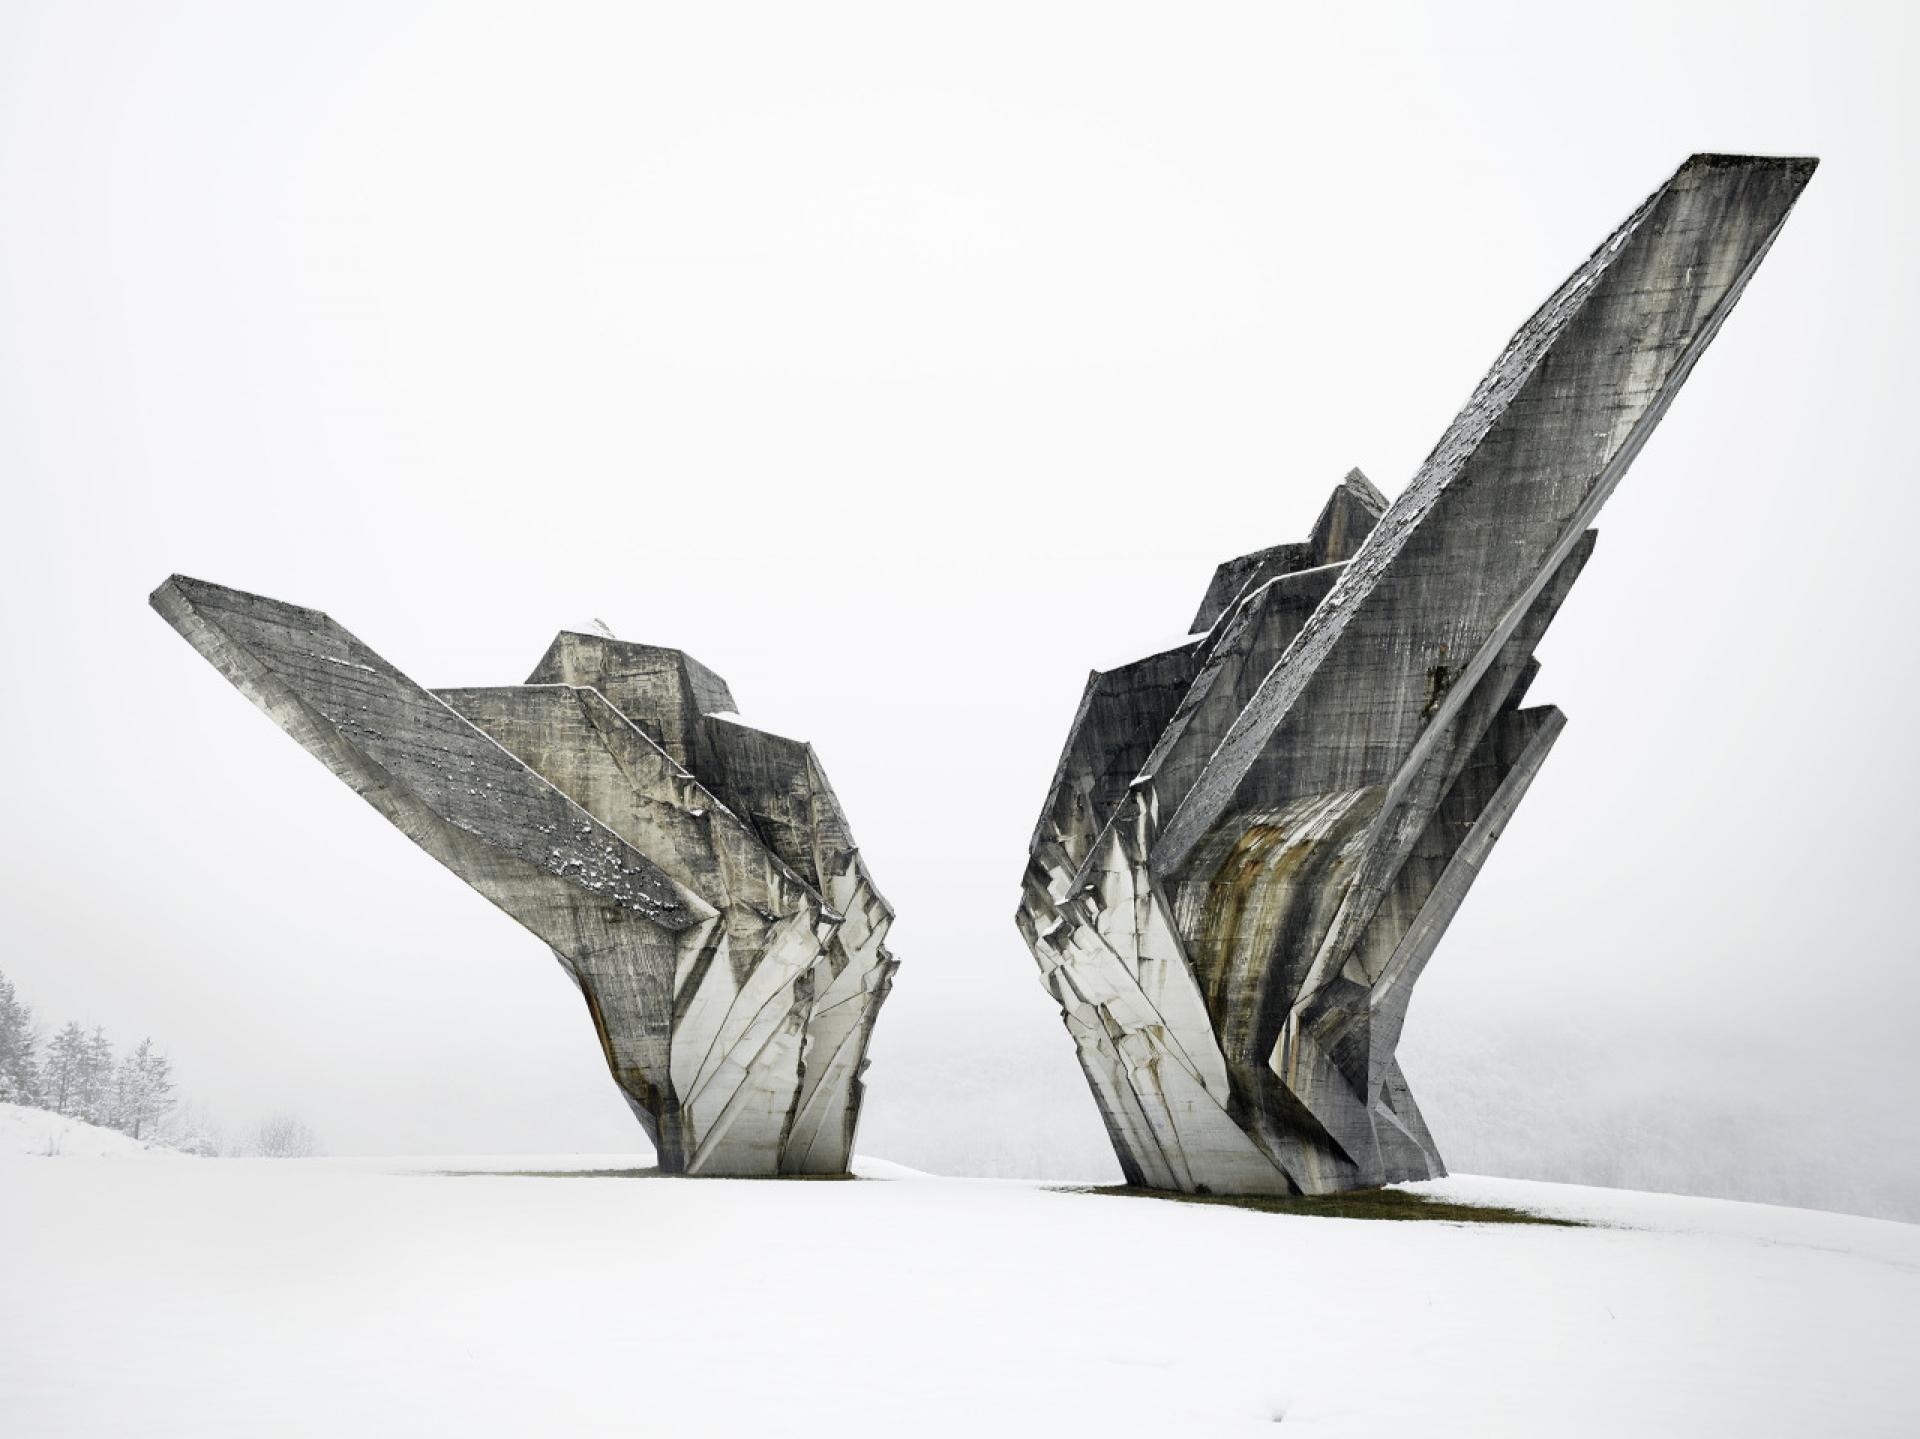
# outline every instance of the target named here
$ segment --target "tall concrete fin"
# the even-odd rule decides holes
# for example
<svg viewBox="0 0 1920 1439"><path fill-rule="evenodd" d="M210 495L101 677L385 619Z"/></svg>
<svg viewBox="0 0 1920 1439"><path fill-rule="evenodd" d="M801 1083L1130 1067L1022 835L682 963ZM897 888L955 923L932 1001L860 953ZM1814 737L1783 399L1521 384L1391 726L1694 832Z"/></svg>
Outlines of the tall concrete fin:
<svg viewBox="0 0 1920 1439"><path fill-rule="evenodd" d="M457 830L499 857L462 878L545 939L558 913L584 902L614 907L668 931L685 930L702 916L660 869L447 705L413 682L323 613L175 575L152 595L153 607L264 712L437 859L441 825Z"/></svg>
<svg viewBox="0 0 1920 1439"><path fill-rule="evenodd" d="M1155 839L1155 870L1178 874L1217 825L1290 796L1375 784L1402 765L1409 749L1451 717L1452 695L1466 693L1617 483L1739 297L1813 171L1813 161L1696 155L1634 212L1518 332L1412 481L1374 528L1334 589L1220 746L1205 783L1191 790Z"/></svg>

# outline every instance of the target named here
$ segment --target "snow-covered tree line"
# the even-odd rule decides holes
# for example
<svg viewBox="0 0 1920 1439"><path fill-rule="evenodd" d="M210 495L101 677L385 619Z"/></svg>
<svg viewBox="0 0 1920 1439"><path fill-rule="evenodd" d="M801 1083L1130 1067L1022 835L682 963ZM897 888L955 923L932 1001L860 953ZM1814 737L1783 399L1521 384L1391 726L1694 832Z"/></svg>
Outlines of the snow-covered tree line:
<svg viewBox="0 0 1920 1439"><path fill-rule="evenodd" d="M220 1128L200 1105L177 1099L169 1060L147 1039L120 1056L103 1030L70 1022L49 1036L42 1033L29 1006L20 1000L11 981L0 972L0 1102L41 1108L201 1156L301 1157L322 1152L314 1132L297 1116L277 1111L232 1140L223 1142Z"/></svg>
<svg viewBox="0 0 1920 1439"><path fill-rule="evenodd" d="M29 1105L125 1132L135 1138L150 1137L175 1106L170 1061L147 1039L120 1057L101 1027L88 1031L71 1021L43 1043L31 1009L19 999L10 980L0 973L0 1102Z"/></svg>

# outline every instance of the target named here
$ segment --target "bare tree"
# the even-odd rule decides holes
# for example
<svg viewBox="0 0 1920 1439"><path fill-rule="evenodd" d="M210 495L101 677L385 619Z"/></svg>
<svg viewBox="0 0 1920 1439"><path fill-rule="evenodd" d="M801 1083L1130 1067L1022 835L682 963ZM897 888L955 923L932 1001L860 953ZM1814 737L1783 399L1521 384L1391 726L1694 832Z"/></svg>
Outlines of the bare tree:
<svg viewBox="0 0 1920 1439"><path fill-rule="evenodd" d="M282 1158L308 1157L320 1153L317 1138L309 1126L298 1117L281 1112L269 1116L255 1128L246 1147L248 1152L261 1157Z"/></svg>
<svg viewBox="0 0 1920 1439"><path fill-rule="evenodd" d="M179 1151L201 1157L216 1157L223 1151L222 1128L202 1104L188 1100L173 1107L156 1127L155 1133L159 1142Z"/></svg>

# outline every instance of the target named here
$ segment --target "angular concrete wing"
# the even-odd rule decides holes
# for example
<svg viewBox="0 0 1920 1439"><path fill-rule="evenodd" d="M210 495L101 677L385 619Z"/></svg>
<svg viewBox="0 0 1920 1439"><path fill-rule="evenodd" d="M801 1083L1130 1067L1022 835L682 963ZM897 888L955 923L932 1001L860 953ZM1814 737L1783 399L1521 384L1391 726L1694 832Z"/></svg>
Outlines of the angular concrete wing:
<svg viewBox="0 0 1920 1439"><path fill-rule="evenodd" d="M584 995L611 1072L670 1173L728 1175L845 1173L860 1109L866 1045L897 964L883 944L894 915L869 878L811 747L751 729L731 716L732 697L719 677L682 652L563 632L524 686L428 692L321 613L175 575L154 592L152 605L247 696L413 840L549 945Z"/></svg>
<svg viewBox="0 0 1920 1439"><path fill-rule="evenodd" d="M1565 721L1555 709L1519 707L1536 667L1531 654L1594 547L1591 523L1744 289L1814 170L1814 160L1695 155L1642 204L1517 333L1407 488L1390 507L1357 470L1337 487L1308 541L1265 549L1219 566L1185 646L1091 678L1033 840L1017 920L1065 1017L1130 1182L1188 1190L1317 1193L1443 1173L1438 1154L1393 1058L1413 983Z"/></svg>

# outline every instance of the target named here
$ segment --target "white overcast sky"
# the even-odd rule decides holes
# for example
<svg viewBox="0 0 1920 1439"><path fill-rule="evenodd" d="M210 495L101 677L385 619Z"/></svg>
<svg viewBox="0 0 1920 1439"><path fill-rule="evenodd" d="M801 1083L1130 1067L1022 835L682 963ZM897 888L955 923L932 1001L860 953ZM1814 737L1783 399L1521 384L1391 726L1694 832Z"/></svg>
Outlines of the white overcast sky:
<svg viewBox="0 0 1920 1439"><path fill-rule="evenodd" d="M1775 1170L1868 1176L1871 1208L1914 1176L1915 812L1914 29L1903 6L1717 4L1342 6L823 6L6 3L0 6L0 463L6 489L1 966L50 1024L72 1017L170 1050L183 1085L236 1127L277 1106L305 1114L335 1152L620 1149L640 1144L575 995L544 948L421 853L265 720L144 605L173 570L323 608L425 684L518 682L556 630L605 618L623 637L684 647L727 677L749 720L817 744L897 920L901 973L875 1040L863 1150L938 1169L1099 1175L1113 1170L1067 1038L1010 920L1027 837L1086 673L1178 636L1219 559L1304 534L1329 487L1355 463L1395 495L1516 325L1632 206L1696 149L1820 155L1824 164L1740 306L1602 517L1599 550L1546 644L1535 693L1571 724L1422 983L1402 1053L1453 1162L1543 1170L1647 1180L1650 1123L1685 1185L1764 1193Z"/></svg>

